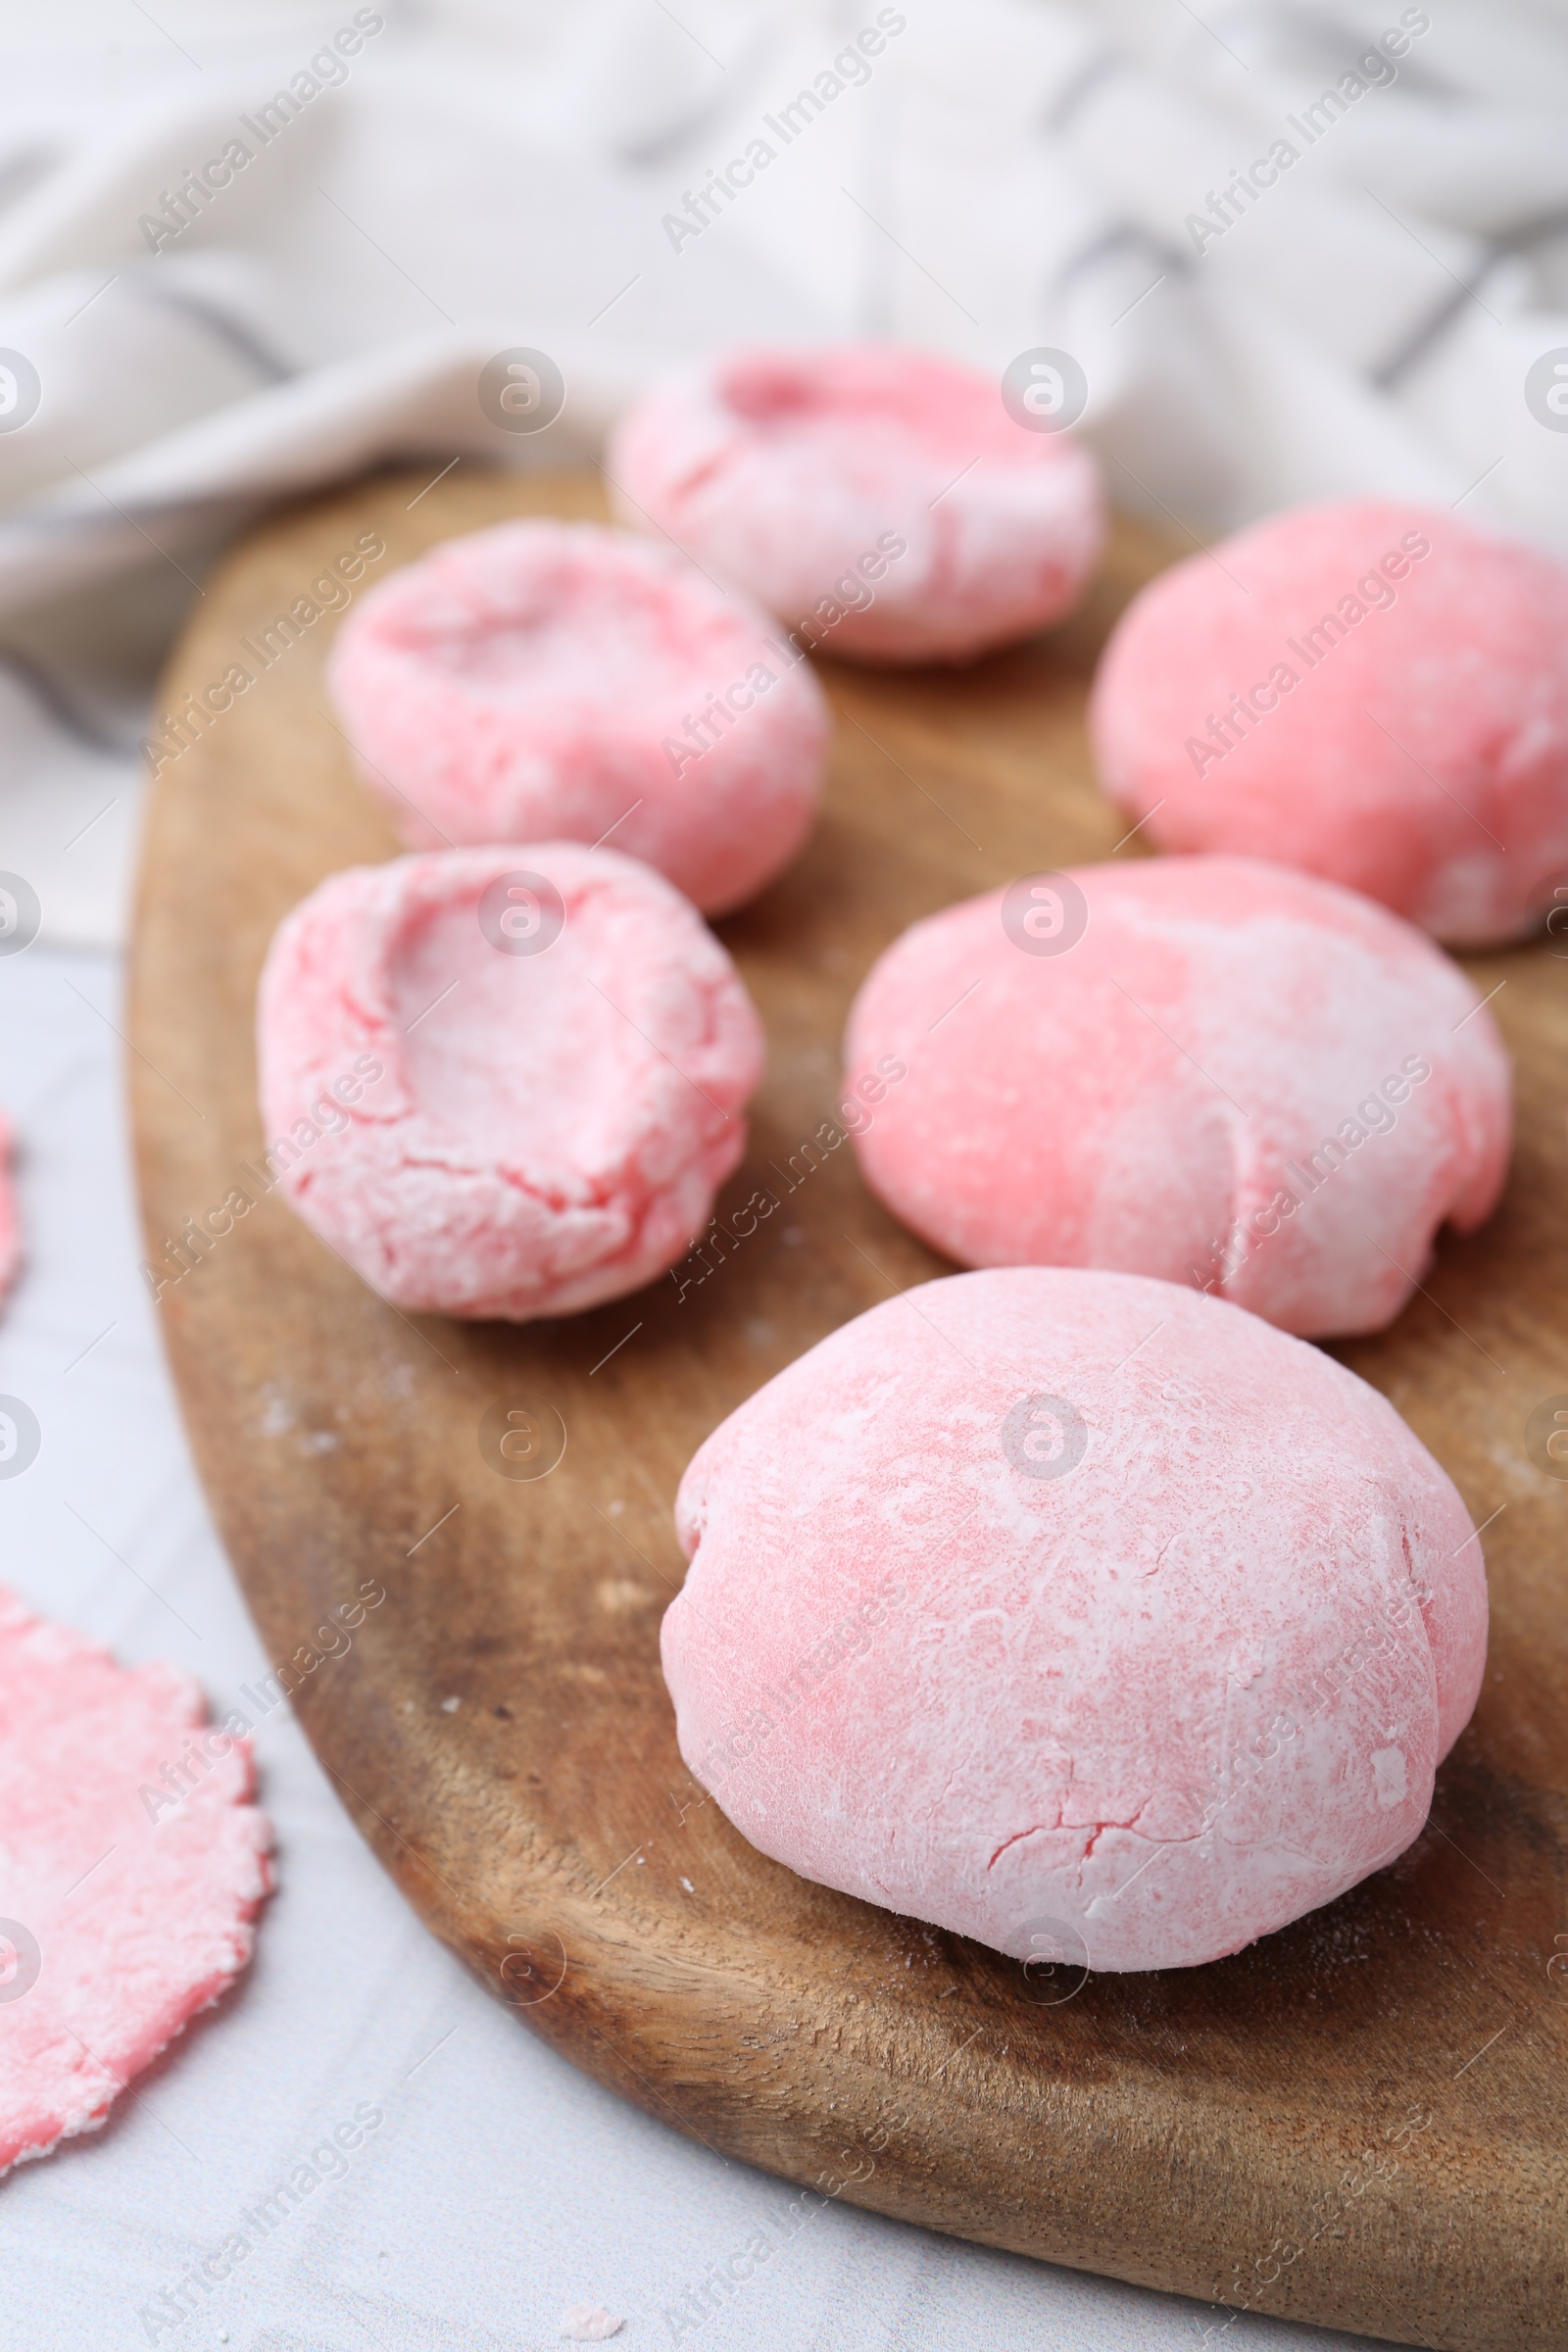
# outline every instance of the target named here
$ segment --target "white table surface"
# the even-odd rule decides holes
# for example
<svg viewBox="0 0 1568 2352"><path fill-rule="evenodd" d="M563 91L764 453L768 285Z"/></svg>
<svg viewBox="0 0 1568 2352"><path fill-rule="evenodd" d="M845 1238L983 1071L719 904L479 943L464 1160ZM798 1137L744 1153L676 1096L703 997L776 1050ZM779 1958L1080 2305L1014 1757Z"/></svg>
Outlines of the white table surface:
<svg viewBox="0 0 1568 2352"><path fill-rule="evenodd" d="M288 1710L276 1710L258 1735L262 1800L277 1831L277 1890L266 1906L250 1974L119 2102L106 2129L14 2172L0 2186L0 2352L127 2352L152 2340L187 2352L517 2352L558 2342L564 2307L599 2303L625 2320L617 2345L702 2345L704 2352L1194 2352L1218 2316L1195 2304L995 2253L838 2205L827 2207L699 2329L666 2318L686 2290L790 2202L785 2184L687 2142L581 2076L487 1997L416 1920L361 1841ZM90 1631L129 1663L169 1655L195 1671L220 1713L268 1664L205 1510L141 1281L122 1104L119 958L37 947L0 962L0 1102L17 1126L28 1267L0 1323L0 1390L30 1401L44 1430L41 1453L25 1475L0 1484L0 1573L33 1605ZM384 2110L383 2126L239 2265L199 2313L151 2336L141 2309L238 2226L240 2215L364 2101ZM1231 2352L1329 2351L1357 2339L1244 2316L1222 2339Z"/></svg>

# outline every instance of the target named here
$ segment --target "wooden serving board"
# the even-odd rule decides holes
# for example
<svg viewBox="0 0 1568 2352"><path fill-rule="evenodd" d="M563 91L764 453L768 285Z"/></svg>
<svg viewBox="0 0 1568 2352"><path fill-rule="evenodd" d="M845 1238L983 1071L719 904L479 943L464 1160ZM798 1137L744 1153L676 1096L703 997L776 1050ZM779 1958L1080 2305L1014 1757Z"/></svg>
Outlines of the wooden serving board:
<svg viewBox="0 0 1568 2352"><path fill-rule="evenodd" d="M942 2230L1191 2295L1464 2352L1524 2352L1567 2343L1568 1643L1563 1615L1565 1485L1533 1465L1524 1434L1533 1407L1568 1388L1563 1073L1568 1069L1568 940L1471 960L1517 1059L1521 1130L1507 1200L1485 1233L1444 1245L1426 1292L1388 1335L1338 1351L1389 1395L1455 1478L1486 1537L1495 1616L1478 1715L1441 1775L1431 1825L1403 1860L1324 1910L1220 1965L1030 1987L1014 1962L802 1881L753 1850L685 1775L659 1668L658 1622L683 1572L669 1518L677 1478L698 1442L744 1396L828 1331L900 1287L948 1269L871 1202L842 1148L700 1287L665 1283L575 1320L521 1329L405 1318L381 1302L270 1195L161 1296L167 1342L206 1490L271 1658L288 1662L367 1579L386 1590L342 1655L302 1676L293 1702L353 1817L411 1900L494 1995L589 2072L675 2128L788 2179ZM384 819L356 787L320 683L332 614L311 621L267 669L243 648L366 531L386 542L371 580L444 537L518 513L604 514L595 477L487 474L465 466L436 486L386 474L270 521L212 580L165 683L169 712L241 663L256 679L157 780L151 799L134 958L130 1071L150 1262L259 1162L251 1012L259 965L278 918L330 870L395 853ZM839 719L827 809L802 861L752 908L719 926L767 1023L771 1056L747 1161L719 1204L739 1204L832 1112L842 1019L872 957L916 915L1021 873L1109 856L1125 826L1094 791L1082 716L1089 673L1115 612L1172 551L1122 523L1095 596L1068 627L959 675L822 669ZM550 1476L503 1478L480 1450L481 1422L516 1402L566 1441Z"/></svg>

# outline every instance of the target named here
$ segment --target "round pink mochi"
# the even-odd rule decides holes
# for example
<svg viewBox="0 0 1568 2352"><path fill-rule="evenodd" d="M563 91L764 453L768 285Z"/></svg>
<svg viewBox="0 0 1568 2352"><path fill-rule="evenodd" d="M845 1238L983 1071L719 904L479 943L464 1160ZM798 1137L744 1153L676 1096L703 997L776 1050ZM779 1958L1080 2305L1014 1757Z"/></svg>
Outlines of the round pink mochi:
<svg viewBox="0 0 1568 2352"><path fill-rule="evenodd" d="M909 928L875 964L851 1010L846 1093L891 1054L908 1067L854 1140L863 1176L879 1199L934 1247L966 1265L1049 1264L1109 1268L1194 1284L1304 1337L1368 1332L1391 1322L1427 1270L1438 1226L1476 1227L1493 1211L1506 1175L1511 1130L1511 1073L1491 1015L1462 972L1421 933L1360 897L1278 865L1212 856L1074 868L951 906Z"/></svg>
<svg viewBox="0 0 1568 2352"><path fill-rule="evenodd" d="M681 1484L675 1516L691 1570L662 1623L662 1655L685 1763L754 1845L810 1879L987 1943L1027 1962L1038 1998L1072 1990L1077 1969L1141 1970L1199 1964L1226 1955L1336 1896L1403 1851L1427 1820L1435 1768L1470 1716L1484 1668L1488 1602L1480 1544L1456 1490L1385 1398L1335 1361L1227 1303L1132 1275L1031 1268L969 1273L920 1286L844 1325L753 1396L698 1450Z"/></svg>
<svg viewBox="0 0 1568 2352"><path fill-rule="evenodd" d="M1105 517L1098 466L1086 448L1063 433L1030 431L1012 421L994 380L915 349L862 345L804 351L751 349L729 352L662 380L625 414L612 434L606 466L622 519L667 534L705 565L739 584L793 626L797 638L834 656L878 662L963 662L1057 621L1078 602L1102 547Z"/></svg>
<svg viewBox="0 0 1568 2352"><path fill-rule="evenodd" d="M745 1103L761 1076L761 1026L730 959L686 901L653 869L611 850L555 842L412 856L332 875L278 927L262 975L258 1005L260 1091L270 1159L294 1209L376 1290L398 1307L518 1320L572 1313L634 1290L668 1268L708 1218L714 1190L743 1156Z"/></svg>
<svg viewBox="0 0 1568 2352"><path fill-rule="evenodd" d="M1554 880L1568 880L1568 567L1536 549L1481 533L1443 511L1360 500L1290 512L1265 520L1160 575L1134 600L1111 637L1096 679L1090 716L1104 788L1163 850L1239 852L1278 859L1358 889L1455 946L1481 946L1528 935L1551 906Z"/></svg>
<svg viewBox="0 0 1568 2352"><path fill-rule="evenodd" d="M199 2012L218 2000L251 1957L256 1911L270 1886L268 1823L252 1804L252 1760L241 1715L213 1728L191 1678L166 1663L122 1671L103 1649L68 1628L41 1619L0 1588L0 2172L103 2123L113 2100Z"/></svg>
<svg viewBox="0 0 1568 2352"><path fill-rule="evenodd" d="M366 786L386 805L403 839L414 848L565 838L591 843L612 835L615 847L656 866L707 912L726 911L753 897L795 857L815 818L831 727L821 689L795 650L771 638L769 617L744 599L722 592L674 550L593 524L520 519L447 542L381 583L345 620L330 658L329 682Z"/></svg>

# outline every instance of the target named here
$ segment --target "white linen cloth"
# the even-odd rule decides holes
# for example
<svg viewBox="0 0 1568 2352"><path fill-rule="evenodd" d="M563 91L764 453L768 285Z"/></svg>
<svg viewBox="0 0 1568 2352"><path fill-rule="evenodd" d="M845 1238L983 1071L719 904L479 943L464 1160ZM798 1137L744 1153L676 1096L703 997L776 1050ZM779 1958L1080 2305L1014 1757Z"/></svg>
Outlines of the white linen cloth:
<svg viewBox="0 0 1568 2352"><path fill-rule="evenodd" d="M1121 500L1212 531L1286 500L1371 489L1421 495L1568 546L1568 446L1539 368L1568 338L1568 39L1550 7L1471 5L1047 7L1024 0L905 0L866 74L832 64L879 15L869 0L617 0L370 10L385 22L346 57L328 46L356 10L111 0L25 12L10 0L0 99L0 346L37 370L37 411L10 432L0 375L0 870L25 875L44 909L39 944L0 962L0 1102L18 1125L28 1269L0 1325L0 1391L28 1398L45 1429L38 1462L0 1488L1 1574L31 1601L139 1658L177 1656L224 1709L266 1664L204 1513L142 1292L119 1100L119 963L151 679L217 546L271 500L379 461L556 463L592 456L608 416L655 366L708 342L880 333L946 349L994 371L1038 345L1070 350L1091 385L1085 422ZM283 1711L260 1735L264 1800L280 1833L279 1879L248 1981L121 2102L109 2129L0 2185L0 2341L38 2352L95 2352L152 2341L139 2314L361 2100L383 2108L385 2128L166 2343L286 2352L519 2346L557 2341L564 2307L600 2301L626 2320L623 2341L809 2352L1073 2352L1195 2344L1212 2314L832 2208L700 2330L672 2327L679 2296L789 2200L785 2187L685 2142L583 2079L490 2003L416 1921L360 1841ZM501 431L478 407L482 364L521 345L549 353L568 388L561 418L536 436ZM175 234L142 226L282 88L298 107ZM733 200L691 201L759 136L778 151ZM1238 2350L1349 2341L1246 2317L1224 2338ZM1262 192L1215 200L1282 136L1300 153ZM844 81L786 142L761 126L822 76ZM1354 61L1421 17L1390 78ZM1314 137L1281 127L1317 106Z"/></svg>
<svg viewBox="0 0 1568 2352"><path fill-rule="evenodd" d="M661 363L723 340L881 334L945 349L992 372L1038 346L1069 350L1090 384L1084 422L1119 501L1212 531L1292 500L1374 490L1433 499L1568 546L1568 375L1526 396L1530 370L1568 343L1568 33L1550 0L1355 0L1052 6L1033 0L450 0L444 9L171 4L30 12L8 0L10 70L0 99L0 344L37 371L37 412L0 440L0 867L24 873L42 902L45 938L101 944L121 929L149 674L217 542L270 500L382 460L556 463L592 454L612 410ZM499 429L476 397L483 363L517 346L545 350L565 376L565 410L537 436ZM738 158L751 184L703 193ZM228 184L179 191L212 162Z"/></svg>

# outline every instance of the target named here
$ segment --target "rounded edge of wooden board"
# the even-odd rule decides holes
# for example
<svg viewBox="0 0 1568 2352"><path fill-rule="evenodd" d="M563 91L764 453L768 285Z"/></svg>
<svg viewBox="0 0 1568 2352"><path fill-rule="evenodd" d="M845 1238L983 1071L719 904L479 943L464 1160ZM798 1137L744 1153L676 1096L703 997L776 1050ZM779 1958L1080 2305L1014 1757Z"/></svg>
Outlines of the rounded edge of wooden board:
<svg viewBox="0 0 1568 2352"><path fill-rule="evenodd" d="M1000 1991L996 1957L940 1937L950 1980L914 2032L884 1985L869 1991L864 1972L879 1949L896 1970L930 1932L812 1889L804 1916L838 1945L842 1966L813 1975L808 1942L776 1936L762 1957L741 1930L715 1939L720 1965L681 1947L622 1884L610 1908L559 1855L477 1872L470 1889L453 1887L409 1835L422 1809L418 1791L377 1792L388 1813L354 1790L350 1702L370 1708L353 1670L326 1690L309 1685L299 1707L310 1738L369 1842L419 1911L486 1985L580 2066L662 2120L781 2177L921 2225L1174 2292L1201 2295L1279 2233L1267 2217L1299 2202L1303 2158L1288 2116L1261 2116L1239 2082L1228 2114L1210 2086L1202 2113L1169 2094L1155 2121L1146 2068L1058 2019L1055 2037ZM1304 2299L1287 2265L1250 2307L1472 2352L1552 2341L1514 2297L1507 2311L1479 2278L1443 2314L1419 2294L1460 2209L1473 2206L1488 2161L1480 2148L1448 2178L1431 2167L1424 2182L1433 2209L1374 2283L1346 2262ZM284 1625L262 1566L270 1535L240 1509L207 1380L209 1341L167 1315L166 1339L206 1486L254 1611L267 1632ZM381 476L274 518L234 554L210 586L220 608L252 565L333 523L401 501L397 482ZM165 999L177 905L145 887L139 910L131 1028L139 1048L161 1047L182 1011ZM180 1194L161 1082L131 1063L150 1255ZM505 511L594 513L593 484L497 477L480 489ZM1231 2147L1251 2218L1215 2229L1207 2180L1198 2175L1200 2126ZM189 775L155 789L148 830L149 863L170 836L175 803L216 771L199 758ZM201 678L216 613L206 612L174 655L170 679ZM430 537L466 526L458 501L431 493ZM910 708L942 698L944 681L908 680ZM1032 2027L1036 2070L1003 2064ZM1515 2228L1511 2268L1516 2278L1534 2250ZM1123 575L1135 580L1143 556L1123 539ZM1503 2212L1494 2210L1493 2255L1509 2236ZM329 1561L300 1561L300 1581L329 1572ZM1330 2166L1360 2160L1344 2138ZM856 679L832 674L836 694L855 694Z"/></svg>

